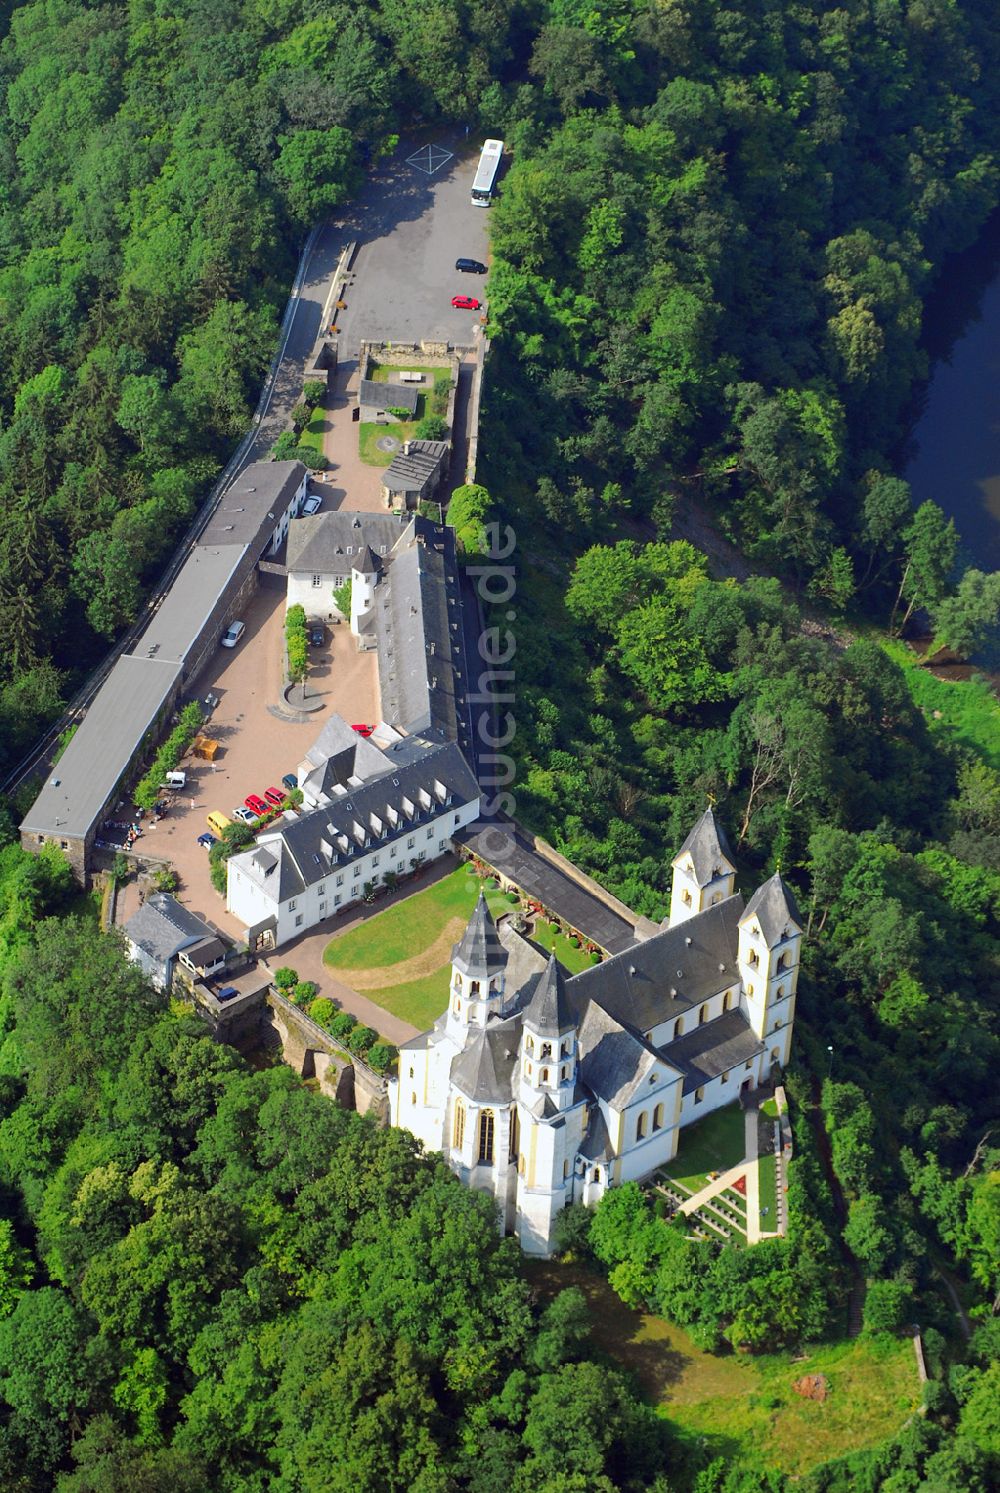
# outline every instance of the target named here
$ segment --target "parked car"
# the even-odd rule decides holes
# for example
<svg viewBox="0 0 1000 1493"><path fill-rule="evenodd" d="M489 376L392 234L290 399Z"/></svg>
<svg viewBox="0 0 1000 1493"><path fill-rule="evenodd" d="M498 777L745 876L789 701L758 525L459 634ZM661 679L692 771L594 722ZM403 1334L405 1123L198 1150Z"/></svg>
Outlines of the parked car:
<svg viewBox="0 0 1000 1493"><path fill-rule="evenodd" d="M267 804L263 798L255 794L248 794L244 801L245 805L257 815L261 815L267 811Z"/></svg>
<svg viewBox="0 0 1000 1493"><path fill-rule="evenodd" d="M366 738L372 735L374 728L372 724L357 723L352 725L351 729Z"/></svg>
<svg viewBox="0 0 1000 1493"><path fill-rule="evenodd" d="M271 785L265 791L264 796L269 805L275 807L279 807L284 801L286 797L286 793Z"/></svg>
<svg viewBox="0 0 1000 1493"><path fill-rule="evenodd" d="M479 310L481 307L481 302L477 299L473 297L462 295L457 295L452 297L451 304L453 308L467 310Z"/></svg>
<svg viewBox="0 0 1000 1493"><path fill-rule="evenodd" d="M297 774L284 774L281 781L285 788L290 792L298 788Z"/></svg>
<svg viewBox="0 0 1000 1493"><path fill-rule="evenodd" d="M202 846L208 851L211 851L212 847L218 843L218 838L210 833L206 832L198 836L197 843Z"/></svg>
<svg viewBox="0 0 1000 1493"><path fill-rule="evenodd" d="M308 642L310 646L317 647L321 647L325 641L325 629L321 623L310 623L308 629Z"/></svg>
<svg viewBox="0 0 1000 1493"><path fill-rule="evenodd" d="M234 620L230 625L222 636L221 641L221 646L228 648L235 648L245 631L246 625L244 621L240 620Z"/></svg>
<svg viewBox="0 0 1000 1493"><path fill-rule="evenodd" d="M317 513L322 506L322 496L314 494L307 497L303 505L301 512L302 516L311 516Z"/></svg>
<svg viewBox="0 0 1000 1493"><path fill-rule="evenodd" d="M232 986L225 986L217 992L217 999L221 1002L229 1000L237 996L239 992L237 988Z"/></svg>
<svg viewBox="0 0 1000 1493"><path fill-rule="evenodd" d="M232 818L248 825L252 826L256 824L259 816L249 808L244 806L239 806L232 811Z"/></svg>
<svg viewBox="0 0 1000 1493"><path fill-rule="evenodd" d="M471 258L457 258L455 266L456 270L462 272L483 274L487 273L487 266L479 261Z"/></svg>

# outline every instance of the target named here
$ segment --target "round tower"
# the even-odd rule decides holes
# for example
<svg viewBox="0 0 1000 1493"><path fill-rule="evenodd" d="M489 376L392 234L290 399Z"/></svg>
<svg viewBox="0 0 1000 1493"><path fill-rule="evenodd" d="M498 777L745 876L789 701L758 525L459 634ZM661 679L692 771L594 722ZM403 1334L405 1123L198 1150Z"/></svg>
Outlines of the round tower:
<svg viewBox="0 0 1000 1493"><path fill-rule="evenodd" d="M378 562L370 546L364 545L356 561L352 564L351 579L351 632L358 637L366 630L374 616L374 594L379 572Z"/></svg>

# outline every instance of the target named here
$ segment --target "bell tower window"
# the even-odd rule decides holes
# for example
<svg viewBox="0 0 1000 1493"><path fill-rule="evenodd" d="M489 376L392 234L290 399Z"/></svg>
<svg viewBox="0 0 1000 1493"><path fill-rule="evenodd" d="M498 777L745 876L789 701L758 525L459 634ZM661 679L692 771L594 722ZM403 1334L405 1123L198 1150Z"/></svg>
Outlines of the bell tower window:
<svg viewBox="0 0 1000 1493"><path fill-rule="evenodd" d="M492 1110L483 1110L480 1116L478 1158L480 1163L492 1164L494 1155L494 1115Z"/></svg>

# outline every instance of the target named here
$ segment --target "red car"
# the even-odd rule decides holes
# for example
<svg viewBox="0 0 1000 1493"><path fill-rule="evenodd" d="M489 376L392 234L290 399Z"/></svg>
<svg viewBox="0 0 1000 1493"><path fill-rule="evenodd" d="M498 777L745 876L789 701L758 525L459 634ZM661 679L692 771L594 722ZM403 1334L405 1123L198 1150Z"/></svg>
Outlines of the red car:
<svg viewBox="0 0 1000 1493"><path fill-rule="evenodd" d="M287 795L284 791L280 790L273 786L266 788L264 796L268 803L275 807L279 807L284 801Z"/></svg>
<svg viewBox="0 0 1000 1493"><path fill-rule="evenodd" d="M254 794L249 794L244 801L245 805L255 813L259 815L267 812L268 805L262 798Z"/></svg>
<svg viewBox="0 0 1000 1493"><path fill-rule="evenodd" d="M452 297L451 304L453 308L467 310L479 310L481 307L481 302L476 298L464 295L457 295Z"/></svg>
<svg viewBox="0 0 1000 1493"><path fill-rule="evenodd" d="M374 729L374 725L361 723L352 725L351 729L366 738L371 736Z"/></svg>

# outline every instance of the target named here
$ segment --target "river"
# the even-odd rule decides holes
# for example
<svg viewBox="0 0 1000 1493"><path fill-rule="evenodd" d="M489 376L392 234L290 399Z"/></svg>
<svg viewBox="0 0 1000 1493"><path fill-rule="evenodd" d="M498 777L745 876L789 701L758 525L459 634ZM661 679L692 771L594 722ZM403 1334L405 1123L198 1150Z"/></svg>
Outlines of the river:
<svg viewBox="0 0 1000 1493"><path fill-rule="evenodd" d="M965 252L951 256L925 306L923 344L931 360L931 376L904 458L903 474L911 485L916 504L932 498L956 523L967 561L983 570L1000 569L1000 209L991 216L977 242Z"/></svg>

